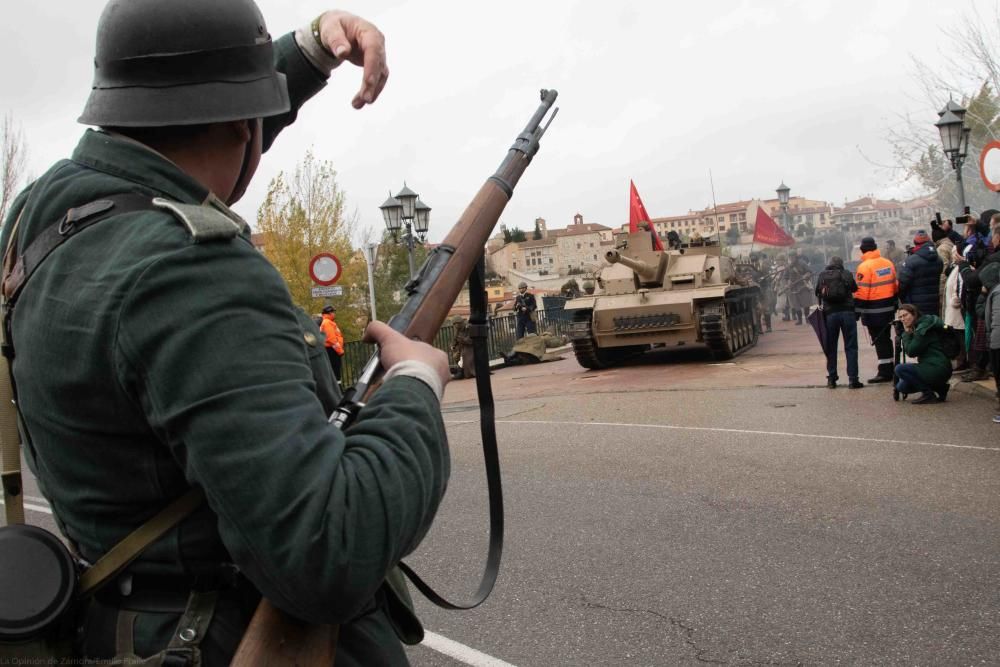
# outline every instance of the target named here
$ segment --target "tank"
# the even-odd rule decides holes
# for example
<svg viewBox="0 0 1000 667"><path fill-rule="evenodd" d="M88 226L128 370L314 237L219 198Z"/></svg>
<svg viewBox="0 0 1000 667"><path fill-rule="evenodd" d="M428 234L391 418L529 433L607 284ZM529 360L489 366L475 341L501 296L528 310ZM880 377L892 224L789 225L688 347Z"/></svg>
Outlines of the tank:
<svg viewBox="0 0 1000 667"><path fill-rule="evenodd" d="M722 255L720 244L714 241L692 243L665 250L653 250L649 231L630 233L605 255L606 265L598 272L596 293L567 301L564 308L572 319L569 332L576 358L587 369L607 368L651 349L687 346L705 346L716 360L730 359L755 345L759 335L758 305L760 297L759 287L743 273L737 271L732 259Z"/></svg>

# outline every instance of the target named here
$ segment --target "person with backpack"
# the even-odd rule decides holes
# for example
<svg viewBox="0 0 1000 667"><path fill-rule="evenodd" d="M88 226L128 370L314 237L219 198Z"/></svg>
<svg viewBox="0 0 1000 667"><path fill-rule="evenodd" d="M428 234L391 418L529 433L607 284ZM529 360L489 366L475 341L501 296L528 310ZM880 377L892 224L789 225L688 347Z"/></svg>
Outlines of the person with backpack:
<svg viewBox="0 0 1000 667"><path fill-rule="evenodd" d="M843 333L849 388L856 389L865 386L859 380L857 327L853 294L858 291L858 287L853 275L845 270L842 258L834 256L828 266L819 275L815 290L815 294L823 311L826 326L827 342L826 348L828 388L836 388L838 379L837 364L838 338Z"/></svg>
<svg viewBox="0 0 1000 667"><path fill-rule="evenodd" d="M903 326L903 332L901 337L902 349L908 357L916 358L917 363L901 363L895 366L895 375L897 379L896 390L905 395L921 392L921 396L911 402L915 404L925 404L945 402L950 387L949 382L952 372L951 362L943 347L943 337L946 333L942 320L934 314L922 315L917 307L911 304L900 304L895 320Z"/></svg>

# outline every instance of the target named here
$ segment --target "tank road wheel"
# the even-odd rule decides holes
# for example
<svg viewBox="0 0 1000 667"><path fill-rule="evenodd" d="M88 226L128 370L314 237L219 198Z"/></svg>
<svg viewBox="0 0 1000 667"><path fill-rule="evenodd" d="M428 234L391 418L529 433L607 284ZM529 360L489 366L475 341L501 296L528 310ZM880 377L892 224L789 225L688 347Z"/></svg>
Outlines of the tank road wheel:
<svg viewBox="0 0 1000 667"><path fill-rule="evenodd" d="M573 351L579 364L585 368L593 370L598 370L608 368L645 351L646 346L634 346L600 349L592 333L592 310L576 311L573 317L573 327L571 331Z"/></svg>
<svg viewBox="0 0 1000 667"><path fill-rule="evenodd" d="M735 296L730 296L724 301L720 300L703 304L700 308L700 329L702 340L708 347L715 361L728 360L755 345L758 341L759 331L755 321L758 295L755 289L742 290Z"/></svg>
<svg viewBox="0 0 1000 667"><path fill-rule="evenodd" d="M700 315L699 319L701 336L703 341L708 347L713 359L717 361L727 360L733 358L732 321L727 317L725 303L721 300L703 304L700 308Z"/></svg>
<svg viewBox="0 0 1000 667"><path fill-rule="evenodd" d="M579 364L585 368L594 370L606 367L598 360L596 343L593 338L591 324L592 310L576 311L573 316L572 343L573 350Z"/></svg>

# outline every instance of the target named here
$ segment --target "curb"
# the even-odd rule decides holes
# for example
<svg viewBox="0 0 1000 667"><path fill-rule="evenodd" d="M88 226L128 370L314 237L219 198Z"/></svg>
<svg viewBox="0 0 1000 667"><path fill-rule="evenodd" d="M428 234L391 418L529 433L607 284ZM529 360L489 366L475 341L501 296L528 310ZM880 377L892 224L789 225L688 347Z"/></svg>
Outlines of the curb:
<svg viewBox="0 0 1000 667"><path fill-rule="evenodd" d="M994 400L997 395L995 386L992 380L984 380L986 381L963 382L960 381L951 383L951 390L960 393L984 398L988 400Z"/></svg>

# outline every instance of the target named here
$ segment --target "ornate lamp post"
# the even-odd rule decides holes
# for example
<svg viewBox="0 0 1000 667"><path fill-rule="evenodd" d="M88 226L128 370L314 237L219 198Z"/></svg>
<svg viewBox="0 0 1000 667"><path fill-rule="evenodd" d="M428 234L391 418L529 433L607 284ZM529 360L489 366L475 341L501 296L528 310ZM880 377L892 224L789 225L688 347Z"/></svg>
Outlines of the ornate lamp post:
<svg viewBox="0 0 1000 667"><path fill-rule="evenodd" d="M776 190L781 208L782 214L782 226L790 235L793 231L790 227L788 212L788 207L790 188L782 182L782 183Z"/></svg>
<svg viewBox="0 0 1000 667"><path fill-rule="evenodd" d="M962 168L968 153L968 145L971 129L964 126L965 109L950 99L948 103L938 114L940 119L935 124L938 128L945 153L948 157L952 167L955 171L958 184L959 212L964 212L965 206L965 198Z"/></svg>
<svg viewBox="0 0 1000 667"><path fill-rule="evenodd" d="M416 270L414 261L415 233L422 243L429 228L429 216L431 208L422 202L417 194L408 188L405 183L402 190L394 196L390 195L386 202L379 207L382 212L386 225L395 243L405 242L408 250L409 270L411 280L416 276ZM404 224L406 232L401 239L398 235Z"/></svg>

